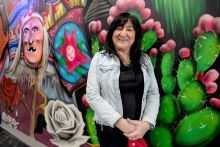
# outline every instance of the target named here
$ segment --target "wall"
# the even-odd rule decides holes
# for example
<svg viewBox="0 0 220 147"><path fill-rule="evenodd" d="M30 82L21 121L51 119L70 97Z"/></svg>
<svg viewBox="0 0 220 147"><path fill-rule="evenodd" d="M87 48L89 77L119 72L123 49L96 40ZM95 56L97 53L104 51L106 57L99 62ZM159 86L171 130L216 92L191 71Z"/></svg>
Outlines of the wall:
<svg viewBox="0 0 220 147"><path fill-rule="evenodd" d="M139 18L143 28L143 51L149 54L152 60L160 89L161 97L161 103L157 126L154 130L149 133L149 140L148 144L155 146L159 143L168 146L174 146L178 145L187 146L196 146L202 143L209 145L214 145L218 144L220 129L220 107L219 100L220 96L219 81L219 56L220 34L219 30L220 4L220 0L196 0L192 1L188 0L169 0L165 1L155 0L93 0L89 1L83 0L10 0L0 0L0 14L1 18L0 27L0 73L1 80L0 99L0 106L2 114L2 121L15 129L48 146L63 145L70 143L72 146L81 144L85 145L98 144L96 136L91 132L95 130L92 118L93 112L83 104L85 91L87 74L92 56L103 46L108 29L108 25L116 15L123 11L127 11ZM50 52L42 77L43 81L41 86L37 85L39 78L39 68L30 71L37 76L31 76L28 72L30 68L23 68L24 58L22 55L17 62L24 70L26 77L14 75L10 73L10 68L18 55L16 52L19 47L22 21L34 12L39 13L42 17L50 39L50 46L47 50ZM68 61L65 49L69 46L75 48L75 57L73 61ZM68 125L68 116L75 122L81 122L72 126ZM78 128L79 132L73 133L75 128ZM65 127L72 128L66 131ZM81 138L75 142L76 137ZM90 135L90 141L86 136ZM215 33L207 33L211 31Z"/></svg>

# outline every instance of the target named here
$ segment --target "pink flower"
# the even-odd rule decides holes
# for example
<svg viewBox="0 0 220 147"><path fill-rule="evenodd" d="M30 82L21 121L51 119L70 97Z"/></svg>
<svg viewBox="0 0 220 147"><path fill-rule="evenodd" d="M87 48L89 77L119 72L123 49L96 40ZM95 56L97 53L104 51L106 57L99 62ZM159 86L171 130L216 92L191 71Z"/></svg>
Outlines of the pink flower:
<svg viewBox="0 0 220 147"><path fill-rule="evenodd" d="M220 110L220 99L216 98L211 98L210 101L211 106L216 107L214 108L219 108Z"/></svg>
<svg viewBox="0 0 220 147"><path fill-rule="evenodd" d="M201 16L199 20L198 25L204 32L207 32L212 30L212 23L214 19L214 17L209 14L205 14Z"/></svg>
<svg viewBox="0 0 220 147"><path fill-rule="evenodd" d="M190 50L191 49L187 48L184 47L180 49L178 53L181 58L188 58L190 55Z"/></svg>
<svg viewBox="0 0 220 147"><path fill-rule="evenodd" d="M203 32L200 27L197 27L193 29L193 34L196 36L198 36L202 34Z"/></svg>
<svg viewBox="0 0 220 147"><path fill-rule="evenodd" d="M214 17L213 24L213 28L216 33L220 34L220 17L216 17L215 19Z"/></svg>
<svg viewBox="0 0 220 147"><path fill-rule="evenodd" d="M118 15L121 13L131 10L136 10L137 14L142 18L142 21L145 20L150 17L151 13L151 10L149 8L145 8L145 1L143 0L117 0L115 6L112 6L109 11L109 15L107 19L108 24L111 24L112 20Z"/></svg>
<svg viewBox="0 0 220 147"><path fill-rule="evenodd" d="M116 6L118 9L118 10L122 11L126 11L128 8L127 1L125 0L117 0L116 5Z"/></svg>
<svg viewBox="0 0 220 147"><path fill-rule="evenodd" d="M214 70L216 69L212 69L210 70L205 74L204 79L204 83L209 83L214 81L218 79L219 75L218 71Z"/></svg>
<svg viewBox="0 0 220 147"><path fill-rule="evenodd" d="M143 19L144 20L150 17L151 13L151 10L148 8L143 8L145 9L141 9L140 13Z"/></svg>
<svg viewBox="0 0 220 147"><path fill-rule="evenodd" d="M152 48L150 51L150 55L152 58L152 56L156 57L158 53L158 50L156 48Z"/></svg>
<svg viewBox="0 0 220 147"><path fill-rule="evenodd" d="M199 19L198 25L197 27L193 29L193 34L196 36L198 36L206 32L213 31L217 33L218 34L220 34L220 17L214 17L209 14L206 14L202 15Z"/></svg>
<svg viewBox="0 0 220 147"><path fill-rule="evenodd" d="M215 93L217 90L218 86L214 81L218 79L219 75L218 71L214 70L216 69L213 69L209 70L204 76L204 73L200 72L202 73L197 73L197 75L196 79L201 81L205 86L206 88L206 92L209 94Z"/></svg>
<svg viewBox="0 0 220 147"><path fill-rule="evenodd" d="M89 31L93 34L98 34L101 30L102 24L100 20L96 20L98 21L91 21L89 24Z"/></svg>
<svg viewBox="0 0 220 147"><path fill-rule="evenodd" d="M215 93L217 91L217 87L218 87L216 83L214 82L210 82L205 85L206 87L206 92L209 94Z"/></svg>
<svg viewBox="0 0 220 147"><path fill-rule="evenodd" d="M120 13L116 6L112 6L109 11L110 15L111 16L115 17L120 14Z"/></svg>
<svg viewBox="0 0 220 147"><path fill-rule="evenodd" d="M150 30L152 30L154 26L155 22L154 19L151 19L147 20L143 25L142 23L143 27L143 31Z"/></svg>
<svg viewBox="0 0 220 147"><path fill-rule="evenodd" d="M82 97L82 102L86 107L90 108L90 107L87 101L85 93Z"/></svg>
<svg viewBox="0 0 220 147"><path fill-rule="evenodd" d="M167 44L163 44L159 49L160 51L164 53L168 52L169 48L168 50L168 45Z"/></svg>
<svg viewBox="0 0 220 147"><path fill-rule="evenodd" d="M173 50L176 46L176 42L174 40L170 39L166 42L166 43L170 49L170 51L174 51Z"/></svg>
<svg viewBox="0 0 220 147"><path fill-rule="evenodd" d="M106 41L107 34L108 32L106 30L102 30L99 34L98 36L100 43L104 44Z"/></svg>
<svg viewBox="0 0 220 147"><path fill-rule="evenodd" d="M170 39L166 42L166 43L161 46L159 50L164 53L171 51L173 51L176 46L176 42L174 40Z"/></svg>

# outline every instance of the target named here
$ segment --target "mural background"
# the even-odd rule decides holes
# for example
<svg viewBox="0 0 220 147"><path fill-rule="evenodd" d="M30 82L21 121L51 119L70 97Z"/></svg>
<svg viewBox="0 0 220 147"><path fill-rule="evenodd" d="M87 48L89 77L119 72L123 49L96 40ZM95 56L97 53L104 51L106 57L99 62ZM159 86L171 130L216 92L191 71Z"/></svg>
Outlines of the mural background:
<svg viewBox="0 0 220 147"><path fill-rule="evenodd" d="M160 28L165 32L162 36L160 32L152 37L156 40L151 43L143 41L144 51L150 54L155 67L155 71L160 88L161 98L161 104L160 113L158 117L158 126L153 132L149 134L149 145L155 146L159 143L169 146L174 146L178 145L187 146L195 146L204 143L208 146L214 146L219 145L220 121L220 109L212 111L215 118L213 122L207 122L208 127L204 129L211 134L200 132L195 128L200 127L203 120L200 122L199 118L210 119L206 110L199 113L201 109L211 106L210 99L215 98L220 99L220 78L217 76L220 71L219 40L216 47L202 49L201 54L206 57L200 62L195 60L200 51L195 44L205 44L208 42L200 41L196 41L201 34L197 36L192 31L198 26L199 18L204 14L209 14L215 17L220 17L220 0L193 0L195 1L186 0L90 0L0 0L0 67L1 89L10 87L11 95L5 98L0 90L0 105L3 116L3 121L12 127L24 133L49 146L57 145L55 142L51 143L50 139L54 139L62 143L61 137L46 127L45 111L50 101L61 100L62 107L70 107L73 113L77 110L72 110L72 104L77 107L82 114L85 123L84 134L90 136L90 140L86 141L91 144L89 145L98 143L95 137L91 110L83 104L85 91L86 81L89 64L94 53L102 48L111 18L121 11L128 11L139 18L143 24L151 19L160 23ZM61 85L59 89L52 87L43 91L34 89L24 82L22 85L15 84L4 77L11 62L13 61L18 44L21 24L23 19L34 12L38 12L43 18L50 38L52 52L48 60L51 67L56 70ZM69 44L74 46L78 50L76 59L72 62L67 62L66 58L59 50L64 46ZM190 131L186 131L189 127L185 121L187 127L179 125L182 119L193 113L197 114L195 116L197 124L192 125L190 129L196 130ZM208 88L215 90L207 90L207 86L199 73L207 74L211 69L215 70L211 77L217 77L213 79L214 85ZM34 97L37 101L37 105L34 109L32 105L27 107L26 102ZM184 93L189 97L190 101L186 104L180 100ZM190 53L187 57L182 58L179 52L181 48L187 48L182 54ZM209 137L201 136L201 138L196 138L197 142L189 140L203 133ZM74 140L75 134L68 134L66 141ZM145 38L149 39L147 32L153 30L149 28L145 30ZM191 91L187 93L184 90L186 85L190 87ZM151 16L145 16L149 14L145 8L151 9ZM191 82L195 81L195 84L187 85L189 78ZM208 67L204 67L205 62L211 62ZM187 108L194 104L199 106L195 108ZM63 95L53 96L53 92L62 94ZM180 73L189 76L181 78ZM163 44L169 44L171 42L171 47L167 47ZM216 56L208 53L213 51ZM69 42L66 41L69 36L71 38ZM28 124L33 124L29 127L24 127ZM199 102L192 100L198 98ZM37 115L25 115L28 113ZM152 49L156 49L156 54ZM202 70L197 69L201 67Z"/></svg>

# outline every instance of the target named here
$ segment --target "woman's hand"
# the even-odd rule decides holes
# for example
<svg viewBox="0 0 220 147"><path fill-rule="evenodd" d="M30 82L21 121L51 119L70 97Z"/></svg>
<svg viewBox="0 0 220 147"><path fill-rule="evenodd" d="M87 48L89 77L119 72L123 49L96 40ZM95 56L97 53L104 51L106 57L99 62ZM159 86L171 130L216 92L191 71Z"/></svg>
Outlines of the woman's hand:
<svg viewBox="0 0 220 147"><path fill-rule="evenodd" d="M133 131L129 133L124 133L124 134L127 138L131 140L135 140L138 139L143 138L143 137L145 134L150 128L150 124L147 122L135 120L127 119L127 122L135 126L135 127L134 131Z"/></svg>
<svg viewBox="0 0 220 147"><path fill-rule="evenodd" d="M124 133L128 133L128 134L134 131L135 130L135 126L131 123L129 123L127 119L121 118L115 123L115 126L119 129Z"/></svg>

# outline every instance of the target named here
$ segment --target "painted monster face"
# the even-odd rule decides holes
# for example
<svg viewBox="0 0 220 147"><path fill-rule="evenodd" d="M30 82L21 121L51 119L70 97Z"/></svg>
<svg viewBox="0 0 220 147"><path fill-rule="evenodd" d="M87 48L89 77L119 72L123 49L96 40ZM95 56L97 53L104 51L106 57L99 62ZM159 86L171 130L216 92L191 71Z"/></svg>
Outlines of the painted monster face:
<svg viewBox="0 0 220 147"><path fill-rule="evenodd" d="M33 68L37 68L41 66L41 62L43 53L43 45L44 39L43 30L43 26L41 22L38 18L34 17L32 18L31 18L27 21L22 30L22 41L24 57L26 63L29 67Z"/></svg>

